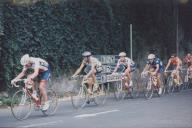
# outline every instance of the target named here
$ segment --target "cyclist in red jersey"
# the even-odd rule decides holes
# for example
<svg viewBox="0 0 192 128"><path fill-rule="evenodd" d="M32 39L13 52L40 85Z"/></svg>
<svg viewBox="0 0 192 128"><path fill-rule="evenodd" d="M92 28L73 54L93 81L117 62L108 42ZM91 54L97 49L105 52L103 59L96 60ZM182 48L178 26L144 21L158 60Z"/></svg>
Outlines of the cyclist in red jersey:
<svg viewBox="0 0 192 128"><path fill-rule="evenodd" d="M166 66L165 70L166 72L169 67L169 70L173 70L171 74L173 78L175 78L175 76L178 82L178 85L181 85L182 84L182 80L179 74L179 72L181 69L182 63L181 59L174 54L172 54L170 59L168 60L168 64Z"/></svg>

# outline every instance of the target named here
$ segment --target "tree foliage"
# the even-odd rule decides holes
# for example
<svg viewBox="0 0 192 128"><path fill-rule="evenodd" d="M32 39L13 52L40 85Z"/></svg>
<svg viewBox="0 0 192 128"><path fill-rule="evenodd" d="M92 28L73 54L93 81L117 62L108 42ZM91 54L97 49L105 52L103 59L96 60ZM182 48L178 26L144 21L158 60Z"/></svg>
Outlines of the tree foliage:
<svg viewBox="0 0 192 128"><path fill-rule="evenodd" d="M122 0L110 0L112 1L104 0L70 0L63 2L52 4L40 0L33 5L23 6L15 5L11 3L5 3L1 10L3 10L3 21L1 20L0 28L3 28L4 34L0 41L0 44L2 48L1 53L1 64L0 74L1 82L5 87L9 85L11 79L12 79L21 71L20 60L21 56L27 53L35 57L40 57L46 60L50 63L54 78L64 74L70 74L74 69L78 67L81 61L81 53L85 50L89 50L93 52L93 54L116 54L121 51L126 51L128 54L130 50L129 43L129 24L133 24L133 56L135 61L141 65L144 61L144 58L150 48L158 48L159 54L162 58L167 59L167 55L175 50L175 25L173 7L171 0L169 2L157 0L158 3L152 2L146 3L137 1L133 2Z"/></svg>

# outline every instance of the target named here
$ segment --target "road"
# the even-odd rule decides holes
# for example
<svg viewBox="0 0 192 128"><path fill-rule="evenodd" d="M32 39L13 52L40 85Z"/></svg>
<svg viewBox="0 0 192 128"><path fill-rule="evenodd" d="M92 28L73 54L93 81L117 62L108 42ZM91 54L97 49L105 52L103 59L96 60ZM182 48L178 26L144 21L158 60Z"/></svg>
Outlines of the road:
<svg viewBox="0 0 192 128"><path fill-rule="evenodd" d="M73 109L69 101L60 101L57 111L54 116L43 117L41 111L34 111L31 116L27 119L23 121L18 121L13 118L11 114L10 109L0 109L0 127L7 127L28 128L32 127L43 128L49 127L51 128L55 127L56 128L113 128L192 128L192 90L187 90L179 93L175 93L172 95L166 95L162 97L155 97L151 100L147 100L143 98L131 99L127 99L120 101L116 101L112 96L108 98L106 104L104 105L97 106L93 104L87 106L83 109L78 111Z"/></svg>

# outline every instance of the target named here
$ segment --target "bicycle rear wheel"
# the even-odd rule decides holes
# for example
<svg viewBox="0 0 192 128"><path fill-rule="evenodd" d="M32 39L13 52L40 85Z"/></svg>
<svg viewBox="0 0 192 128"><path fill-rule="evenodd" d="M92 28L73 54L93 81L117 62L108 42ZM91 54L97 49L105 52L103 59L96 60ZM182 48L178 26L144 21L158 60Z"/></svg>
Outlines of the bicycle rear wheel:
<svg viewBox="0 0 192 128"><path fill-rule="evenodd" d="M75 109L79 109L84 107L85 106L88 99L88 96L86 87L82 86L77 90L79 91L74 91L73 89L73 92L71 94L71 99L72 105Z"/></svg>
<svg viewBox="0 0 192 128"><path fill-rule="evenodd" d="M12 114L14 117L15 118L18 120L23 120L27 118L29 118L27 117L31 114L32 106L32 101L30 96L28 96L26 92L22 90L20 90L16 92L13 96L11 102L11 110Z"/></svg>
<svg viewBox="0 0 192 128"><path fill-rule="evenodd" d="M47 95L49 104L49 108L45 111L42 111L43 114L47 116L50 115L54 115L54 114L56 111L58 104L58 100L56 92L51 89L48 89L47 91Z"/></svg>
<svg viewBox="0 0 192 128"><path fill-rule="evenodd" d="M100 104L105 104L106 98L107 89L105 85L103 84L99 85L98 87L95 87L97 88L93 87L94 88L96 89L93 89L93 95L95 104L100 105L98 104L102 105Z"/></svg>

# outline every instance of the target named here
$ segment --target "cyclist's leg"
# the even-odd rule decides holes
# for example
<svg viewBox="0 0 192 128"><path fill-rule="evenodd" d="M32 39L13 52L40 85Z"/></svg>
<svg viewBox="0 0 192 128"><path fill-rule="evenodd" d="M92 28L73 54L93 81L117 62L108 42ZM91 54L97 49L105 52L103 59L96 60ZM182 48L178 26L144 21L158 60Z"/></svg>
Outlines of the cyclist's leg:
<svg viewBox="0 0 192 128"><path fill-rule="evenodd" d="M42 110L45 111L49 108L49 106L47 94L46 87L48 83L48 81L50 77L51 73L50 75L50 70L48 70L44 72L40 74L39 73L40 78L39 87L40 93L42 96L44 103L43 107L42 105Z"/></svg>
<svg viewBox="0 0 192 128"><path fill-rule="evenodd" d="M180 86L182 82L182 78L181 78L179 70L177 70L175 74L176 76L177 82L178 80L177 86Z"/></svg>
<svg viewBox="0 0 192 128"><path fill-rule="evenodd" d="M47 81L48 80L42 80L39 82L39 86L40 92L43 98L44 102L46 102L48 100L47 95L46 89Z"/></svg>
<svg viewBox="0 0 192 128"><path fill-rule="evenodd" d="M158 94L162 94L162 91L164 87L162 79L162 76L160 72L157 74L158 86L159 84L159 90Z"/></svg>
<svg viewBox="0 0 192 128"><path fill-rule="evenodd" d="M128 87L130 83L131 79L131 76L130 69L127 68L124 72L125 76L125 79L123 80L126 87Z"/></svg>
<svg viewBox="0 0 192 128"><path fill-rule="evenodd" d="M29 79L32 74L30 74L27 76L28 82L26 84L31 86L32 88L33 93L36 92L35 85L34 81Z"/></svg>
<svg viewBox="0 0 192 128"><path fill-rule="evenodd" d="M183 81L179 71L178 70L178 74L179 78L178 76L179 80L179 85L182 85L183 83Z"/></svg>

